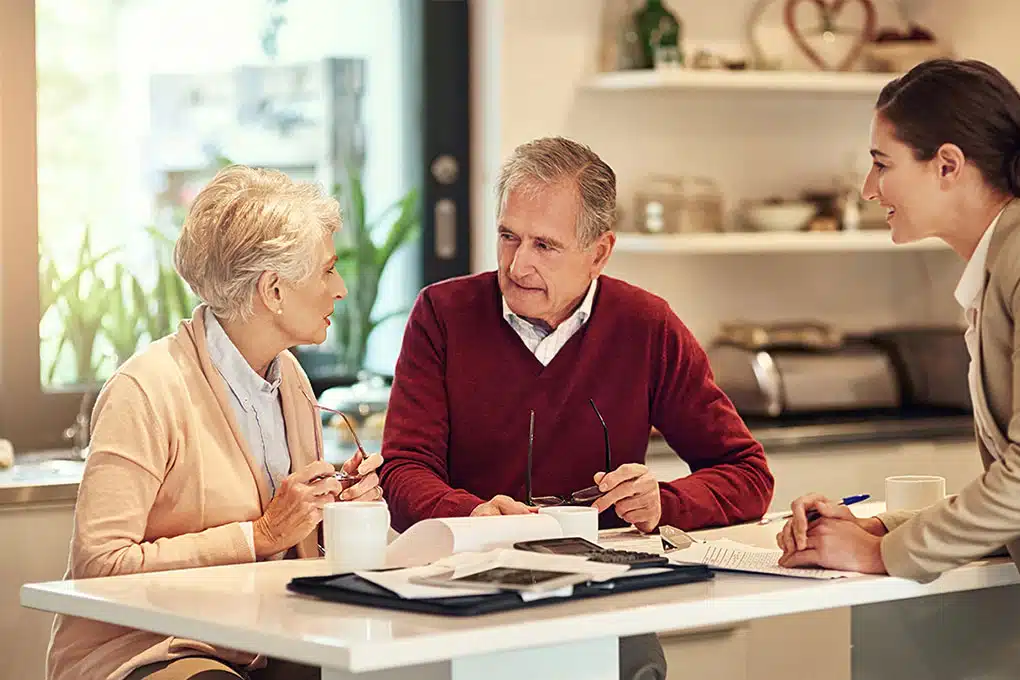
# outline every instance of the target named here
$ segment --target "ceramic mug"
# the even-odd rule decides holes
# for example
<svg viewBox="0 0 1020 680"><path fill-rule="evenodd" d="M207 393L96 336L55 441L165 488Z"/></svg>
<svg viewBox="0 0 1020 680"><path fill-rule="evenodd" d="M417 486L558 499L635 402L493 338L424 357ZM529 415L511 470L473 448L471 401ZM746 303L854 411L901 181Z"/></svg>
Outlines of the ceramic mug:
<svg viewBox="0 0 1020 680"><path fill-rule="evenodd" d="M887 511L910 510L918 510L934 504L942 500L946 494L944 477L929 475L903 475L887 477L885 481L885 499Z"/></svg>
<svg viewBox="0 0 1020 680"><path fill-rule="evenodd" d="M325 556L328 564L338 573L362 570L379 569L385 567L390 517L387 504L382 501L347 501L327 503L323 509L323 529Z"/></svg>
<svg viewBox="0 0 1020 680"><path fill-rule="evenodd" d="M578 536L594 543L598 543L599 531L599 513L594 507L586 506L553 506L540 508L539 513L551 516L560 524L563 536Z"/></svg>

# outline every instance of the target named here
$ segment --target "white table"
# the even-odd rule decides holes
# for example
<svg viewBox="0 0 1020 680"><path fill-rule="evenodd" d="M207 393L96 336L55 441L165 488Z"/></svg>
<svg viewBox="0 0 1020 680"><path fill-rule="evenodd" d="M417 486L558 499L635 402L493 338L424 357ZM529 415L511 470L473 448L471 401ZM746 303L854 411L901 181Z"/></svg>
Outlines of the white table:
<svg viewBox="0 0 1020 680"><path fill-rule="evenodd" d="M284 561L25 585L20 598L24 606L195 639L323 667L323 680L490 680L575 678L617 680L617 638L647 632L694 630L740 623L764 617L996 587L1020 582L1015 566L1006 559L993 559L961 567L926 585L887 577L821 581L720 573L711 581L478 617L450 618L346 606L288 594L284 586L292 577L330 573L322 560ZM780 524L741 526L701 533L768 545Z"/></svg>

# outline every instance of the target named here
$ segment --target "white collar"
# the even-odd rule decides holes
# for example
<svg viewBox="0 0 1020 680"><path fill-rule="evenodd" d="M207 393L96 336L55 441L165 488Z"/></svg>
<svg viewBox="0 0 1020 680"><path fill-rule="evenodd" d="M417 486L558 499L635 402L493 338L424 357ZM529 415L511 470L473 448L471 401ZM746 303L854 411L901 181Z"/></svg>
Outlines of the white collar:
<svg viewBox="0 0 1020 680"><path fill-rule="evenodd" d="M275 395L282 381L282 376L279 356L275 357L269 365L265 379L254 371L226 333L212 311L207 308L205 312L206 330L206 340L211 361L237 399L247 410L255 394L262 393Z"/></svg>
<svg viewBox="0 0 1020 680"><path fill-rule="evenodd" d="M967 309L975 306L982 291L985 283L985 274L988 252L992 236L996 226L1005 208L1002 209L992 221L982 236L973 254L969 260L954 292L954 296L961 307Z"/></svg>
<svg viewBox="0 0 1020 680"><path fill-rule="evenodd" d="M561 324L562 325L576 317L582 325L590 318L592 310L594 297L597 286L598 277L591 281L587 292L581 304L570 317ZM510 308L504 296L501 295L502 302L503 318L512 323L512 319L516 318L527 322L527 320L513 312Z"/></svg>

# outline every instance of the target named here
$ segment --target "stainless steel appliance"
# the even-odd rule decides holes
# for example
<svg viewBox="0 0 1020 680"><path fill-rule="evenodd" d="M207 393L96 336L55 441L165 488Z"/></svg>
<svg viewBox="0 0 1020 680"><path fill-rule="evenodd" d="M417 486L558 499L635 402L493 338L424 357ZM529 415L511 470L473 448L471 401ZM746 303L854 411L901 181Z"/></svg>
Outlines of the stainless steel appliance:
<svg viewBox="0 0 1020 680"><path fill-rule="evenodd" d="M711 347L708 352L717 383L731 399L742 416L763 416L776 417L801 413L897 408L901 405L900 392L891 360L881 349L866 343L848 342L838 349L822 351L796 348L752 349L736 345L722 344Z"/></svg>
<svg viewBox="0 0 1020 680"><path fill-rule="evenodd" d="M718 339L707 350L716 381L731 399L742 416L776 418L813 414L848 412L886 412L923 408L970 409L967 388L967 354L961 330L941 328L891 329L867 336L845 337L818 324L806 324L802 332L789 324L757 328L728 324Z"/></svg>
<svg viewBox="0 0 1020 680"><path fill-rule="evenodd" d="M871 336L872 343L886 351L890 356L900 381L904 405L908 407L928 407L971 410L972 406L967 377L970 358L964 338L964 329L955 326L934 327L894 328L875 332Z"/></svg>

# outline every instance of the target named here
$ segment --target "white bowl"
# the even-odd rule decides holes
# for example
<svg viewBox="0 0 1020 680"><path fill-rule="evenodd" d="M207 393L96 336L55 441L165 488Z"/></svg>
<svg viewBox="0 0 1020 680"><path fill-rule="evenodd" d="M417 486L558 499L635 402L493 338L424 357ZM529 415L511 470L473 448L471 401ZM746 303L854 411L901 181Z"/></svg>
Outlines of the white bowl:
<svg viewBox="0 0 1020 680"><path fill-rule="evenodd" d="M748 207L746 211L746 217L750 225L758 231L772 231L776 232L795 231L803 229L817 213L817 207L814 203L800 201L772 204L758 204Z"/></svg>

